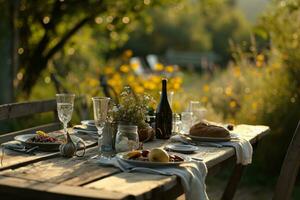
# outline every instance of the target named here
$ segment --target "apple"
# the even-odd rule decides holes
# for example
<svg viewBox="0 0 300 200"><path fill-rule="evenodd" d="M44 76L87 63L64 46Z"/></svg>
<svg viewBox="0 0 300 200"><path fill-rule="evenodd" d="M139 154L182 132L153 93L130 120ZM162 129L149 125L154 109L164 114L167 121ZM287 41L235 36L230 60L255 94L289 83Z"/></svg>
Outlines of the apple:
<svg viewBox="0 0 300 200"><path fill-rule="evenodd" d="M151 150L148 156L149 160L149 161L154 162L169 162L169 157L168 153L164 150L160 148L155 148Z"/></svg>

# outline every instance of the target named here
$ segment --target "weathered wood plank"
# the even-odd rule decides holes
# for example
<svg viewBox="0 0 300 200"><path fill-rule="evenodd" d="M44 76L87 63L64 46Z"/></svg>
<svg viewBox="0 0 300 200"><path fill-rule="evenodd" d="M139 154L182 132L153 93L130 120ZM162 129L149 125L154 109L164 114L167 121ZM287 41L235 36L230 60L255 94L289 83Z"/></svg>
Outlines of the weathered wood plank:
<svg viewBox="0 0 300 200"><path fill-rule="evenodd" d="M69 199L76 200L83 200L106 199L132 199L126 194L119 193L103 190L97 190L75 186L60 185L49 183L44 183L36 181L30 181L17 178L0 176L0 186L1 184L0 191L1 197L5 197L5 199L26 199L41 200L39 199L47 200L51 200L56 199L65 200Z"/></svg>
<svg viewBox="0 0 300 200"><path fill-rule="evenodd" d="M89 162L91 156L97 155L97 147L94 147L87 150L85 157L81 158L74 157L72 158L63 158L59 156L54 158L41 161L37 163L30 164L16 169L7 170L0 173L5 176L18 177L27 180L32 180L44 182L65 184L66 185L82 185L116 173L121 171L119 169L111 167L101 167L93 162Z"/></svg>
<svg viewBox="0 0 300 200"><path fill-rule="evenodd" d="M56 100L54 99L50 99L52 100L47 100L28 102L16 103L0 105L0 120L11 119L34 114L39 113L48 112L56 110Z"/></svg>
<svg viewBox="0 0 300 200"><path fill-rule="evenodd" d="M15 136L23 134L30 134L34 133L38 130L42 130L46 132L50 132L52 131L59 130L61 128L61 124L59 122L55 122L53 123L47 124L30 128L5 134L1 135L0 136L0 144L6 142L13 140Z"/></svg>
<svg viewBox="0 0 300 200"><path fill-rule="evenodd" d="M139 173L140 172L132 173L127 173L123 173L117 174L86 185L83 187L92 188L106 190L119 193L123 193L135 196L137 200L138 199L152 199L151 191L160 188L164 191L175 186L177 178L176 176L165 176L153 174Z"/></svg>

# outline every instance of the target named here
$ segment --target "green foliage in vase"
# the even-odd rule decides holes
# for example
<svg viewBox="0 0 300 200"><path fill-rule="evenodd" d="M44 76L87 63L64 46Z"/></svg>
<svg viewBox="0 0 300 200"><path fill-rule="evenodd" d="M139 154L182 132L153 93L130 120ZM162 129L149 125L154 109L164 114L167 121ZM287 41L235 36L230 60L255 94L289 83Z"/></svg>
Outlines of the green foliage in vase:
<svg viewBox="0 0 300 200"><path fill-rule="evenodd" d="M133 92L131 88L127 86L123 90L120 95L120 103L112 109L112 112L113 120L117 122L123 123L134 124L138 126L140 128L145 128L147 127L147 123L145 121L147 112L149 107L151 107L155 102L153 98L149 95L145 93L143 94L137 94Z"/></svg>

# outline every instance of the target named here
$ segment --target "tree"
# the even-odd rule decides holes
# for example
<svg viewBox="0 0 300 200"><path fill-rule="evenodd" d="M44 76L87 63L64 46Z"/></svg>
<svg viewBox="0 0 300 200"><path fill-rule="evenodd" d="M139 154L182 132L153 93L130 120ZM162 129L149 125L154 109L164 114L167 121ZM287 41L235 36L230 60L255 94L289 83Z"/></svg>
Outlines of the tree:
<svg viewBox="0 0 300 200"><path fill-rule="evenodd" d="M108 39L114 36L112 32L118 33L120 32L129 31L128 26L131 21L142 19L144 12L147 8L162 4L157 0L153 1L147 0L143 1L135 0L119 0L115 1L105 0L49 0L45 1L39 0L20 0L18 7L18 17L15 19L20 37L20 44L17 50L19 56L20 62L18 69L19 74L16 80L16 84L19 90L23 91L28 95L41 74L47 67L47 65L54 55L61 51L65 45L79 30L86 26L92 26L96 29L102 27L104 39ZM2 8L10 2L8 1L0 1ZM162 0L162 3L167 2Z"/></svg>
<svg viewBox="0 0 300 200"><path fill-rule="evenodd" d="M130 48L137 52L142 56L152 53L163 55L168 49L183 51L200 51L204 52L211 51L215 53L221 58L220 63L224 65L230 60L231 55L229 45L229 39L232 39L236 42L240 42L248 39L250 25L235 5L235 1L231 0L211 0L191 1L187 0L166 8L160 8L153 10L149 13L153 21L153 29L147 32L143 26L139 27L139 31L131 32L129 41L126 43L125 48Z"/></svg>
<svg viewBox="0 0 300 200"><path fill-rule="evenodd" d="M18 16L16 10L18 4L18 0L14 0L4 5L0 0L0 11L2 20L0 24L0 47L1 45L0 52L0 65L1 69L0 78L0 90L2 94L0 97L0 103L5 103L12 102L14 98L13 81L18 61L15 53L18 40L17 39L16 28L16 24L13 18Z"/></svg>

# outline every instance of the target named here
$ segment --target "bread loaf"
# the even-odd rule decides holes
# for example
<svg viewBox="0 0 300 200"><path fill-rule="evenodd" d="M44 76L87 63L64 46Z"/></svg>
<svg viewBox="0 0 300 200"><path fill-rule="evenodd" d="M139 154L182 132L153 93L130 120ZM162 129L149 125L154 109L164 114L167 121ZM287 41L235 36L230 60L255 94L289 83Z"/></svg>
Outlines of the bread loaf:
<svg viewBox="0 0 300 200"><path fill-rule="evenodd" d="M201 137L208 137L225 138L230 137L230 134L228 130L220 126L213 125L205 122L200 122L194 125L190 128L190 135Z"/></svg>

